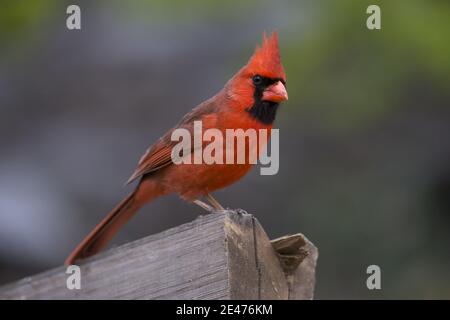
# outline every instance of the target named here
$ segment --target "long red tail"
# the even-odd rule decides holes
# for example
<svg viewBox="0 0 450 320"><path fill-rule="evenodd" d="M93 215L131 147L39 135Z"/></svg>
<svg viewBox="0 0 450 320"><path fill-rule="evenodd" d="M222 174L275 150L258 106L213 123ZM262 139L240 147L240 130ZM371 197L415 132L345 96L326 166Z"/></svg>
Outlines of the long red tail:
<svg viewBox="0 0 450 320"><path fill-rule="evenodd" d="M108 214L84 239L75 249L65 261L65 265L70 265L80 259L86 258L95 254L102 250L118 231L136 212L143 205L142 201L137 201L135 198L136 191L129 195Z"/></svg>

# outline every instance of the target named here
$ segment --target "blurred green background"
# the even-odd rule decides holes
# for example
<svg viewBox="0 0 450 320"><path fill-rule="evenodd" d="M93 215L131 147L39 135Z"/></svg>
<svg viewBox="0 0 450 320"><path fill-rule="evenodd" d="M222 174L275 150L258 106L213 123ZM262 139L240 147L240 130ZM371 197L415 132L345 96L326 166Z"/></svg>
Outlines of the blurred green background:
<svg viewBox="0 0 450 320"><path fill-rule="evenodd" d="M215 194L221 202L231 207L240 207L255 215L272 238L301 231L319 247L316 298L368 299L389 298L450 298L450 1L313 0L224 2L214 1L75 1L45 0L13 1L1 0L0 10L0 285L60 265L74 246L129 190L122 187L143 151L192 107L215 93L249 58L263 31L278 29L290 100L280 109L276 124L280 131L280 172L274 176L260 176L257 169L236 185ZM114 241L116 245L193 220L201 211L170 195L147 206L124 229ZM66 8L70 3L81 6L82 31L69 31L66 27ZM382 12L382 30L370 32L366 27L366 7L378 3ZM372 264L380 265L382 274L382 290L369 291L366 287L366 267Z"/></svg>

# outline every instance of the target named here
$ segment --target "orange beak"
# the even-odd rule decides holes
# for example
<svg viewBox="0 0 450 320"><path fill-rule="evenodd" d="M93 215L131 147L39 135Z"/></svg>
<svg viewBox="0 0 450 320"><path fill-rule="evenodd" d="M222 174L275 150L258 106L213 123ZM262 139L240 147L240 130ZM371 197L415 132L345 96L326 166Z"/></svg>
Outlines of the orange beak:
<svg viewBox="0 0 450 320"><path fill-rule="evenodd" d="M265 101L269 101L278 103L283 101L288 100L288 95L285 87L281 81L278 81L278 82L274 84L267 87L263 94L262 100Z"/></svg>

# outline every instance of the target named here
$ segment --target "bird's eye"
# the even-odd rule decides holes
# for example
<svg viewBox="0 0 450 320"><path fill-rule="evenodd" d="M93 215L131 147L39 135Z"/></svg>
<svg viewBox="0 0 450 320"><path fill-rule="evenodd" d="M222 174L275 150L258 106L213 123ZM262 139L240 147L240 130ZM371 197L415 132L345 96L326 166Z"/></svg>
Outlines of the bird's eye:
<svg viewBox="0 0 450 320"><path fill-rule="evenodd" d="M253 84L255 85L259 85L261 84L263 79L262 78L260 75L256 75L251 79L253 80Z"/></svg>

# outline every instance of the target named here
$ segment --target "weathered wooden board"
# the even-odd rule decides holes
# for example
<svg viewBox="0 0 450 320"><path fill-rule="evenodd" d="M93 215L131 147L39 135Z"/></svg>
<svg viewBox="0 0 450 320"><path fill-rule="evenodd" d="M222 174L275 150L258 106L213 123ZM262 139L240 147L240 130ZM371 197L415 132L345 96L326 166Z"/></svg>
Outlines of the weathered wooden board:
<svg viewBox="0 0 450 320"><path fill-rule="evenodd" d="M312 244L305 249L311 251L298 268L287 274L284 269L277 253L262 228L254 217L240 211L227 211L227 212L201 216L194 221L116 248L104 252L80 264L81 272L81 289L69 290L66 285L67 275L65 267L60 267L0 288L0 299L287 299L312 298L314 283L314 270L317 251Z"/></svg>
<svg viewBox="0 0 450 320"><path fill-rule="evenodd" d="M302 234L298 233L298 234L282 237L271 241L273 247L276 251L287 280L289 289L289 300L309 300L313 299L315 283L315 270L318 257L318 249Z"/></svg>

